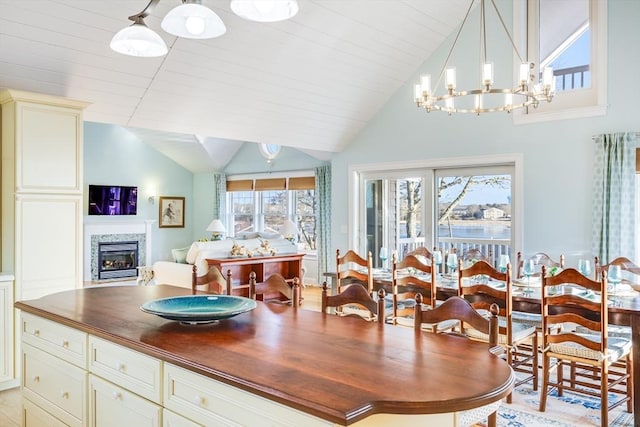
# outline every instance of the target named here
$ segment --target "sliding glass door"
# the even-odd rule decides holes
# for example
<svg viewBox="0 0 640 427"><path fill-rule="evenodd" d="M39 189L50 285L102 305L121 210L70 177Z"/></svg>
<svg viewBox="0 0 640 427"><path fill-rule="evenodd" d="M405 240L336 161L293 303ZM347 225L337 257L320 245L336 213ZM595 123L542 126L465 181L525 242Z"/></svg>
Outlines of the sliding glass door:
<svg viewBox="0 0 640 427"><path fill-rule="evenodd" d="M495 263L500 255L505 254L514 258L511 252L512 242L512 190L513 166L491 166L456 169L435 170L435 182L437 190L437 210L436 214L437 228L435 244L444 253L451 252L453 248L461 257L471 249L477 249L490 263Z"/></svg>
<svg viewBox="0 0 640 427"><path fill-rule="evenodd" d="M376 171L363 172L360 176L360 210L358 227L359 245L365 255L370 250L376 267L389 267L391 255L395 252L400 259L417 247L424 246L431 250L436 246L445 253L455 249L460 255L473 248L479 249L493 262L501 253L512 257L513 185L514 167L510 165L499 165L458 168L427 168L418 170ZM380 257L382 247L387 251L389 260Z"/></svg>

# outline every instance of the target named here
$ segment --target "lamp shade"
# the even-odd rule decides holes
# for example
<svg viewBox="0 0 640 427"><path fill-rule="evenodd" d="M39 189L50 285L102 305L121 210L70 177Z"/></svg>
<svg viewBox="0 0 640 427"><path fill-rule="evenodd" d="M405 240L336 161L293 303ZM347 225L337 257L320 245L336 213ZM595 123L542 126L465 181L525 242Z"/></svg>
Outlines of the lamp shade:
<svg viewBox="0 0 640 427"><path fill-rule="evenodd" d="M111 41L110 46L113 51L130 56L141 57L157 57L165 55L168 51L167 47L163 39L155 32L146 26L142 18L140 16L133 24L121 30L115 34Z"/></svg>
<svg viewBox="0 0 640 427"><path fill-rule="evenodd" d="M282 227L280 231L281 233L285 238L297 236L298 230L295 224L292 220L288 219L287 218L284 222Z"/></svg>
<svg viewBox="0 0 640 427"><path fill-rule="evenodd" d="M161 24L162 28L169 33L179 37L195 39L205 39L214 38L222 35L226 32L226 28L219 16L210 9L200 4L200 0L187 0L187 2L177 6L167 13Z"/></svg>
<svg viewBox="0 0 640 427"><path fill-rule="evenodd" d="M233 12L237 15L248 20L260 22L274 22L288 19L296 15L299 9L297 0L231 0L230 6Z"/></svg>
<svg viewBox="0 0 640 427"><path fill-rule="evenodd" d="M214 219L209 225L206 230L209 231L213 232L224 233L226 230L221 220L217 219Z"/></svg>

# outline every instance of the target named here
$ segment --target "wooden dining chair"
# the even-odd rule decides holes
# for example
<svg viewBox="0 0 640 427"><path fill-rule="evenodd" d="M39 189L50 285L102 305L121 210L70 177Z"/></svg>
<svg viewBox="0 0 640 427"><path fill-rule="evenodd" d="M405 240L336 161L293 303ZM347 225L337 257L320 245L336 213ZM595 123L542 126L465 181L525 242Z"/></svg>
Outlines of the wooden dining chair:
<svg viewBox="0 0 640 427"><path fill-rule="evenodd" d="M366 288L370 295L373 295L373 270L372 255L370 251L365 259L352 250L348 250L344 256L340 256L339 248L336 252L336 276L337 290L338 294L342 292L343 288L352 283L360 283Z"/></svg>
<svg viewBox="0 0 640 427"><path fill-rule="evenodd" d="M602 271L608 271L609 266L615 265L619 265L621 268L621 270L627 271L635 275L640 276L640 267L638 266L629 259L625 257L617 257L607 264L600 265L600 261L598 256L594 256L594 261L595 281L601 280L601 275Z"/></svg>
<svg viewBox="0 0 640 427"><path fill-rule="evenodd" d="M411 255L415 257L421 262L424 264L429 264L431 259L432 259L432 251L431 251L427 248L423 246L420 246L409 252L405 255L407 256Z"/></svg>
<svg viewBox="0 0 640 427"><path fill-rule="evenodd" d="M557 267L561 269L565 267L565 258L563 254L560 255L558 261L553 260L549 255L543 252L538 252L526 258L527 260L529 259L533 260L535 271L534 276L541 277L541 271L543 265L548 269L552 267ZM524 276L523 273L523 268L525 259L520 251L517 254L517 263L516 278L520 279Z"/></svg>
<svg viewBox="0 0 640 427"><path fill-rule="evenodd" d="M425 324L429 325L454 321L468 325L487 336L489 345L489 351L497 356L504 353L504 349L499 344L499 322L498 315L500 310L497 304L491 304L488 318L482 315L466 300L457 296L450 297L435 309L425 309L423 305L423 296L419 293L415 296L414 319L414 329L418 335L422 333ZM501 401L468 411L460 412L460 425L469 426L477 425L487 417L489 427L495 427L497 423L497 411L501 402ZM448 331L443 333L467 336L459 331Z"/></svg>
<svg viewBox="0 0 640 427"><path fill-rule="evenodd" d="M400 318L405 318L413 315L413 309L416 293L421 293L426 300L428 308L435 308L436 304L436 280L434 260L431 258L427 264L422 263L415 255L408 255L399 262L394 254L392 258L392 293L393 297L392 316L392 323L397 325Z"/></svg>
<svg viewBox="0 0 640 427"><path fill-rule="evenodd" d="M518 377L515 387L528 382L532 382L533 390L538 390L538 337L536 327L523 323L513 321L512 298L511 267L508 263L505 272L500 272L485 261L478 261L466 268L462 267L461 259L458 279L459 295L468 300L476 310L489 310L492 304L497 304L499 308L499 342L506 348L507 361L514 370L526 374ZM473 328L464 332L469 336L486 341L489 337ZM508 394L507 399L508 404L512 402L512 395Z"/></svg>
<svg viewBox="0 0 640 427"><path fill-rule="evenodd" d="M301 301L300 290L300 281L296 276L290 285L285 278L281 274L277 273L272 274L268 279L262 282L256 283L256 275L253 271L250 273L249 292L250 298L255 299L260 299L265 302L271 302L285 304L289 304L294 307L298 307Z"/></svg>
<svg viewBox="0 0 640 427"><path fill-rule="evenodd" d="M197 291L200 291L217 294L230 293L232 275L231 270L228 270L226 278L224 276L217 267L212 266L208 269L207 273L201 276L197 276L197 267L195 264L192 269L192 293L195 295Z"/></svg>
<svg viewBox="0 0 640 427"><path fill-rule="evenodd" d="M547 277L543 266L542 286L543 346L543 374L539 411L545 411L549 388L556 388L559 396L566 390L601 398L601 426L608 426L608 411L627 402L627 413L633 410L632 398L631 343L630 339L608 336L608 301L606 272L602 272L602 280L596 281L586 277L574 268L567 268L555 276ZM549 326L555 324L564 324L568 322L587 329L590 333L579 333L570 328L564 328L559 332L551 333ZM609 403L609 394L622 395L619 400ZM551 381L550 372L556 370L556 382ZM616 367L617 361L625 361L622 369ZM565 368L570 371L569 378L565 378Z"/></svg>
<svg viewBox="0 0 640 427"><path fill-rule="evenodd" d="M476 248L470 248L464 253L461 258L463 266L467 267L468 266L478 261L486 261L488 264L493 265L492 256L489 254L484 254L480 249Z"/></svg>
<svg viewBox="0 0 640 427"><path fill-rule="evenodd" d="M322 313L328 313L327 309L332 308L337 309L342 308L342 310L336 310L337 314L343 316L357 316L366 320L375 321L383 324L385 320L385 300L386 292L381 288L378 292L378 298L376 302L372 297L364 286L358 283L354 283L345 288L342 292L335 295L328 295L328 288L325 280L322 286L321 309Z"/></svg>

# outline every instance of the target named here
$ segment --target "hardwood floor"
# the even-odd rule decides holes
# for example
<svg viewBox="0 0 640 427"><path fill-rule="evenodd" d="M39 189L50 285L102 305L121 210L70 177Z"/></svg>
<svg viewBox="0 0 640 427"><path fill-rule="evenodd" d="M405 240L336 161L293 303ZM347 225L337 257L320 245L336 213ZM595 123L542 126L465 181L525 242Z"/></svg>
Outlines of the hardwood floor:
<svg viewBox="0 0 640 427"><path fill-rule="evenodd" d="M13 389L7 390L0 392L0 426L5 427L16 427L21 426L21 397L20 388L18 387Z"/></svg>

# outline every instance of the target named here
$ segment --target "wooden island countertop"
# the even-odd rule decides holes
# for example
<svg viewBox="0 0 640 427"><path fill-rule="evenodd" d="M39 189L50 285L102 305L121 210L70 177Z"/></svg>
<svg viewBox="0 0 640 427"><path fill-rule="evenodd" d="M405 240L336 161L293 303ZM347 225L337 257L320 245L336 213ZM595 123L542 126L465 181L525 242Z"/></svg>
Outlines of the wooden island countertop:
<svg viewBox="0 0 640 427"><path fill-rule="evenodd" d="M504 360L490 354L486 344L470 341L464 338L425 333L419 338L412 329L341 317L281 305L258 302L257 309L214 324L186 325L142 312L138 306L152 299L189 294L190 290L166 285L97 287L48 295L36 300L17 302L15 308L88 333L221 382L339 425L349 425L376 414L428 414L451 413L479 407L500 400L512 390L514 373Z"/></svg>

